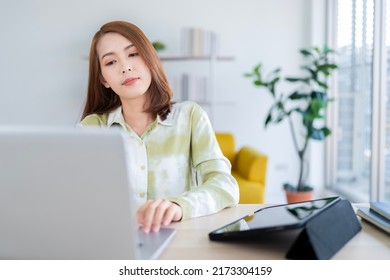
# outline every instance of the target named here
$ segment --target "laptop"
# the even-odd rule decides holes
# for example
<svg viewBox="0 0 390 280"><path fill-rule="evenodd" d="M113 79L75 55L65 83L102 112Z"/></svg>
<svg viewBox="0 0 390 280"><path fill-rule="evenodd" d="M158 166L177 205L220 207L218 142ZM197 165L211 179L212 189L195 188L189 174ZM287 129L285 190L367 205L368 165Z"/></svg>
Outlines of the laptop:
<svg viewBox="0 0 390 280"><path fill-rule="evenodd" d="M143 233L137 226L135 220L135 208L132 199L133 195L126 166L125 137L120 130L114 129L63 127L58 128L46 127L0 127L0 259L43 259L47 260L86 259L153 259L157 258L175 234L175 229L163 228L157 233Z"/></svg>

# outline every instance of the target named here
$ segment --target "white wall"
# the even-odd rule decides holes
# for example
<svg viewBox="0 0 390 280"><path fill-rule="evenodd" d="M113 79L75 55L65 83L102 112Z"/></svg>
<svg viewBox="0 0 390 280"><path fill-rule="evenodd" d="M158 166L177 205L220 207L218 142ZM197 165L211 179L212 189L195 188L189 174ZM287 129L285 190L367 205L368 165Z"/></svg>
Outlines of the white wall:
<svg viewBox="0 0 390 280"><path fill-rule="evenodd" d="M251 81L243 77L243 73L248 72L257 62L262 62L268 71L281 65L287 74L297 71L300 60L298 49L311 45L311 0L240 0L200 0L196 1L168 0L159 1L149 0L136 1L132 0L70 0L62 1L42 0L26 1L9 1L2 5L2 16L0 20L0 79L1 83L0 100L0 124L45 124L74 125L79 119L86 91L87 77L87 61L84 57L88 55L90 41L93 35L103 23L113 20L125 20L133 22L141 28L152 41L161 39L168 47L166 53L175 54L180 51L180 32L183 27L199 27L212 30L219 34L220 42L220 53L235 56L235 61L221 63L217 68L217 99L227 99L235 101L235 106L218 106L214 129L220 131L232 131L237 137L237 146L250 145L269 155L269 163L266 202L272 202L275 194L281 193L281 185L286 181L296 182L298 160L292 145L291 137L287 125L273 126L264 131L263 122L271 100L267 93L252 86Z"/></svg>

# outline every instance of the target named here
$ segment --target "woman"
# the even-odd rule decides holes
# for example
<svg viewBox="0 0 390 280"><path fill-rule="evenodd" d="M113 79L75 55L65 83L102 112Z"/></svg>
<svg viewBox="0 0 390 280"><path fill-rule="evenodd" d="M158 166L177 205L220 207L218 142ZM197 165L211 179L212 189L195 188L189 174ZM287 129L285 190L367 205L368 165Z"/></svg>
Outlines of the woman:
<svg viewBox="0 0 390 280"><path fill-rule="evenodd" d="M128 137L127 145L131 184L137 194L136 201L139 206L137 220L145 232L156 231L172 222L214 213L238 203L239 195L237 183L230 173L231 166L220 150L207 115L200 106L192 102L172 103L172 93L160 61L151 43L138 27L128 22L118 21L104 24L93 38L90 50L89 76L87 97L81 123L84 127L90 125L106 127L118 126L125 130Z"/></svg>

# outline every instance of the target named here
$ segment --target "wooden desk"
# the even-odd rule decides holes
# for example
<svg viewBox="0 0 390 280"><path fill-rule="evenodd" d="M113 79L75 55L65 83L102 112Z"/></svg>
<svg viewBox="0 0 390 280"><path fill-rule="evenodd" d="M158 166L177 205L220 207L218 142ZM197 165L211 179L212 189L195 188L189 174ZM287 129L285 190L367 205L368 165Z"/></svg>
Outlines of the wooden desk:
<svg viewBox="0 0 390 280"><path fill-rule="evenodd" d="M277 242L271 243L268 241L260 241L256 243L235 243L215 241L209 240L208 233L218 228L265 206L265 205L242 204L235 207L226 209L216 214L172 224L171 227L175 228L177 232L168 246L161 255L159 259L182 259L186 260L195 259L205 260L210 259L266 259L270 260L285 259L285 255L293 239L289 238L281 239ZM390 260L390 235L363 221L361 221L362 230L339 251L334 255L333 259L356 259L360 260L375 259Z"/></svg>

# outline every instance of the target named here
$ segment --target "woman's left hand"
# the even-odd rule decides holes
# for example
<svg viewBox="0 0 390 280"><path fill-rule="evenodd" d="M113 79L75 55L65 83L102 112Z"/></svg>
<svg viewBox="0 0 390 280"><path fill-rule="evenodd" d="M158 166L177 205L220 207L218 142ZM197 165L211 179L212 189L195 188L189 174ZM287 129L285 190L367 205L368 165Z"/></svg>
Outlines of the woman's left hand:
<svg viewBox="0 0 390 280"><path fill-rule="evenodd" d="M167 226L172 222L181 220L182 216L182 210L179 205L168 200L162 199L155 200L149 200L137 210L137 220L138 224L142 225L143 231L147 233L151 231L158 232L162 225Z"/></svg>

